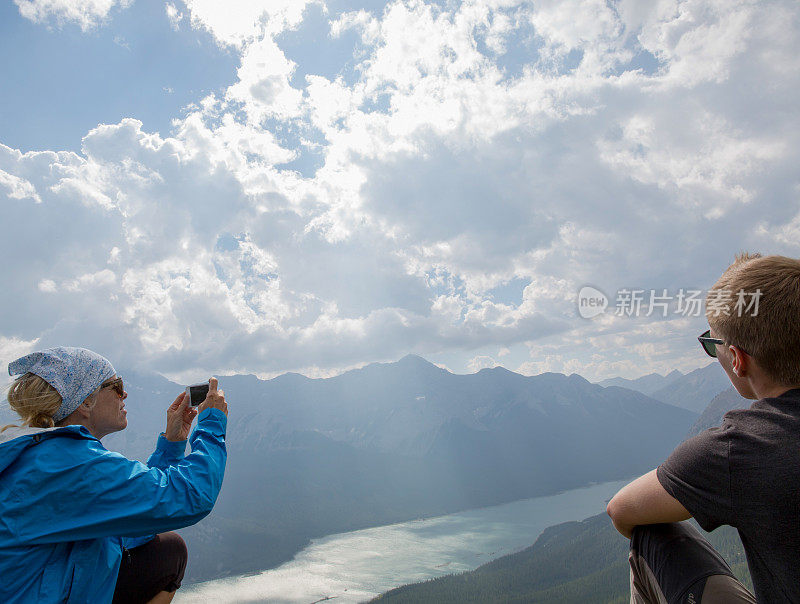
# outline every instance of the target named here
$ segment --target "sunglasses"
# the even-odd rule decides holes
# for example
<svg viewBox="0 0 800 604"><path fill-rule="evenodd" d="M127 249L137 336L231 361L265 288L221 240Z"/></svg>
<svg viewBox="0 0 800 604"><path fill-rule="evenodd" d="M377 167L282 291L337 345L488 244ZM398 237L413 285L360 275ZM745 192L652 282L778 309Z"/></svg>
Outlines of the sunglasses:
<svg viewBox="0 0 800 604"><path fill-rule="evenodd" d="M698 339L706 353L713 358L717 358L716 346L725 344L724 340L717 338L710 337L710 329L699 336ZM743 348L737 346L742 352L747 353Z"/></svg>
<svg viewBox="0 0 800 604"><path fill-rule="evenodd" d="M716 358L717 356L716 349L716 345L723 345L725 340L710 337L710 329L699 336L698 340L701 344L705 352L711 357Z"/></svg>
<svg viewBox="0 0 800 604"><path fill-rule="evenodd" d="M124 389L123 378L119 377L101 385L100 389L108 388L112 388L121 399L125 393Z"/></svg>

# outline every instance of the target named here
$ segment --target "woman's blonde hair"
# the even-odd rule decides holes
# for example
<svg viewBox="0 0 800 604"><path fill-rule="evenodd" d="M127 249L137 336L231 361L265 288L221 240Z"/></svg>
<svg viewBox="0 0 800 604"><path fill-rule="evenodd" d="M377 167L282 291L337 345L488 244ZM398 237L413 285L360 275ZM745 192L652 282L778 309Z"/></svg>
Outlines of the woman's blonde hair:
<svg viewBox="0 0 800 604"><path fill-rule="evenodd" d="M51 428L56 426L53 417L61 406L62 398L56 389L41 377L29 372L17 377L9 388L7 397L10 407L20 416L23 426L41 428ZM20 427L13 424L9 424L0 429L0 433L11 427ZM90 395L90 404L94 406L96 391Z"/></svg>
<svg viewBox="0 0 800 604"><path fill-rule="evenodd" d="M32 373L25 373L14 380L9 388L7 397L10 406L20 417L24 426L44 428L55 427L53 417L61 405L62 398L56 389L42 378ZM2 431L15 425L11 424L3 427Z"/></svg>

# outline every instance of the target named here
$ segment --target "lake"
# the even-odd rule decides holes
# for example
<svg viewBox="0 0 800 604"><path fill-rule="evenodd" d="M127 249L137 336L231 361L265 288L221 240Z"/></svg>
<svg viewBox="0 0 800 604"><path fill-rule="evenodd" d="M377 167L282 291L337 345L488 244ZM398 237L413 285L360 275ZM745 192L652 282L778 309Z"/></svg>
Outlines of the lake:
<svg viewBox="0 0 800 604"><path fill-rule="evenodd" d="M447 574L474 569L492 559L518 551L532 545L541 532L549 526L572 520L580 520L604 511L606 501L629 481L624 480L604 483L564 492L556 495L523 500L501 505L328 536L314 541L291 561L276 568L247 576L233 577L185 586L178 590L173 602L182 603L268 602L278 604L312 603L327 598L335 599L336 604L363 602L395 587Z"/></svg>

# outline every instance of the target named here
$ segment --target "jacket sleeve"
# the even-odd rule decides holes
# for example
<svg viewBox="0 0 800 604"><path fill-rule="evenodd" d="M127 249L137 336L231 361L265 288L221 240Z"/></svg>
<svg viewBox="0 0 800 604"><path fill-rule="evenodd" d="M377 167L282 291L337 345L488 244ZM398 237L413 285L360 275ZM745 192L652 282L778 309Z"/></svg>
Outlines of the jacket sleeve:
<svg viewBox="0 0 800 604"><path fill-rule="evenodd" d="M147 466L151 468L158 468L164 470L171 466L179 463L185 457L186 441L169 441L163 432L158 437L156 448L147 461ZM156 535L151 533L147 535L139 537L120 537L120 546L125 549L131 549L145 544L152 540Z"/></svg>
<svg viewBox="0 0 800 604"><path fill-rule="evenodd" d="M42 463L31 475L37 478L26 494L28 505L8 511L4 519L16 525L20 540L28 545L88 539L111 536L134 537L185 527L196 523L211 511L221 488L226 460L225 434L227 417L218 409L206 409L198 418L198 423L190 438L192 452L178 463L164 468L150 467L105 449L96 439L52 438L59 455L36 456ZM37 521L30 520L32 515L39 516Z"/></svg>
<svg viewBox="0 0 800 604"><path fill-rule="evenodd" d="M164 470L169 467L178 463L184 458L186 446L186 441L177 441L175 442L167 440L163 432L158 437L156 448L147 461L147 466L158 468Z"/></svg>

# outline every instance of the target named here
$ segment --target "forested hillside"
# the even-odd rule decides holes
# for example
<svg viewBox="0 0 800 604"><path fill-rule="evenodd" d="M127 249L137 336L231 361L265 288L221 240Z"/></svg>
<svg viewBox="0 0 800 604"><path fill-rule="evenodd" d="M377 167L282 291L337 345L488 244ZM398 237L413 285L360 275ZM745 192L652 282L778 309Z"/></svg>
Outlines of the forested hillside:
<svg viewBox="0 0 800 604"><path fill-rule="evenodd" d="M616 532L608 516L603 513L579 522L564 523L546 529L531 547L488 563L471 572L443 577L394 589L376 598L373 602L397 604L537 603L574 603L621 604L629 602L628 541ZM736 575L752 590L752 584L738 533L732 527L722 527L707 536L711 543L728 561Z"/></svg>

